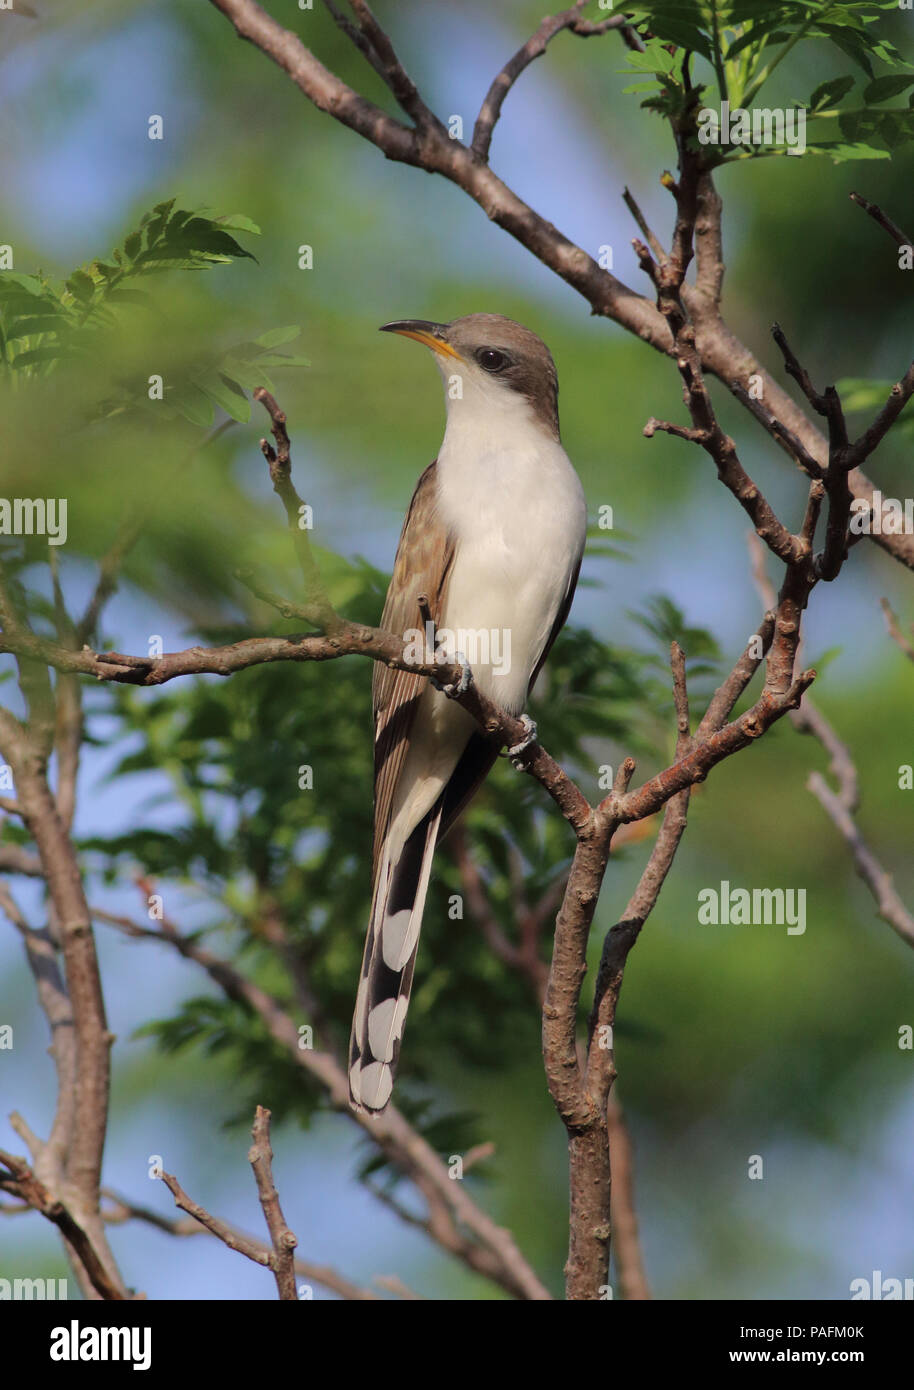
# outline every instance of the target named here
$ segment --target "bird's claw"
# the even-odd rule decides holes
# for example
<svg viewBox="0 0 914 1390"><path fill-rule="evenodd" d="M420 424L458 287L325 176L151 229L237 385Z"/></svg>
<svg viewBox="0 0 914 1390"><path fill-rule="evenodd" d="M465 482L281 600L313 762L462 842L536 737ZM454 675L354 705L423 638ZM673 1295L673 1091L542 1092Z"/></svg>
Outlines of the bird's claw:
<svg viewBox="0 0 914 1390"><path fill-rule="evenodd" d="M523 725L526 732L525 738L507 749L507 755L516 768L521 768L522 764L520 760L522 754L533 744L537 741L538 735L537 724L525 713L520 715L520 721Z"/></svg>
<svg viewBox="0 0 914 1390"><path fill-rule="evenodd" d="M466 658L462 652L456 651L453 657L453 664L463 668L459 682L442 683L431 677L431 683L435 689L444 694L449 698L455 698L465 693L473 682L473 675L472 670Z"/></svg>

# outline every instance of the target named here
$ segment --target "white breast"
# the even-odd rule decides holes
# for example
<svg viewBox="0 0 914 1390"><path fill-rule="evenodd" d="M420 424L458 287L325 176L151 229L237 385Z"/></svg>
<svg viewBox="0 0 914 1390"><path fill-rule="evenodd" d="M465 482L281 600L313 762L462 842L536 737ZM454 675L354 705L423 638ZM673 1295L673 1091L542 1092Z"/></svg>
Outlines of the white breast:
<svg viewBox="0 0 914 1390"><path fill-rule="evenodd" d="M440 627L454 635L452 644L468 658L480 688L510 712L524 708L530 677L543 651L583 551L586 532L586 505L580 481L560 443L536 420L527 402L518 396L498 410L474 408L476 401L450 409L447 429L438 460L439 507L441 518L456 537L457 546Z"/></svg>

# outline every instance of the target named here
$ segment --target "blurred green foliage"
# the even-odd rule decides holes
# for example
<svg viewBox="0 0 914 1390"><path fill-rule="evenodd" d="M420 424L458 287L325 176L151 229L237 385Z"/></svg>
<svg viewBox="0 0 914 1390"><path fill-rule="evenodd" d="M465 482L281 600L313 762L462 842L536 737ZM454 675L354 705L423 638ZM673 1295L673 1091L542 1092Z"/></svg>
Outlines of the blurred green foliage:
<svg viewBox="0 0 914 1390"><path fill-rule="evenodd" d="M632 18L651 34L640 50L626 52L626 62L639 73L653 75L624 89L629 92L647 93L640 105L665 117L680 118L706 87L693 84L689 71L692 54L701 56L713 70L717 102L728 102L732 110L753 108L779 65L792 54L795 68L810 42L824 41L851 59L867 78L860 91L853 76L834 76L818 83L806 101L792 102L814 126L805 141L805 149L830 156L835 163L861 159L885 159L914 135L914 112L910 106L884 106L914 87L914 70L877 22L888 12L899 12L896 0L709 0L651 0L633 8ZM734 160L782 154L786 148L783 129L779 140L766 139L764 146L745 142L735 153L711 140L706 154L712 166ZM888 70L875 75L873 62Z"/></svg>
<svg viewBox="0 0 914 1390"><path fill-rule="evenodd" d="M110 336L144 332L134 309L161 314L161 300L135 287L135 280L163 271L200 270L252 255L229 234L233 231L260 234L255 224L243 215L213 217L176 208L174 198L153 208L108 260L96 259L72 272L61 285L40 274L29 276L6 271L0 278L0 365L11 387L44 377L75 355L88 360L93 370L99 359L113 354ZM274 350L300 335L295 325L271 330L187 372L152 376L147 392L134 380L96 405L95 419L138 410L169 421L179 415L196 425L212 426L216 408L234 420L246 423L252 411L244 388L276 389L268 373L270 368L309 366L307 359Z"/></svg>

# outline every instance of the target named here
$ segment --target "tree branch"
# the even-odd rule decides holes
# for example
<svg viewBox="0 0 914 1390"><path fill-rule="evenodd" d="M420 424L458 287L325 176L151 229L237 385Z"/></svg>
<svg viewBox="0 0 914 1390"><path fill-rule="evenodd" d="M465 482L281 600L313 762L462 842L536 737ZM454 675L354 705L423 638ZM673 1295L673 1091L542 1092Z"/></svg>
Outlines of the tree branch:
<svg viewBox="0 0 914 1390"><path fill-rule="evenodd" d="M843 837L852 854L857 873L864 880L876 903L879 914L909 946L914 947L914 918L894 888L890 874L884 869L866 843L852 815L843 802L841 797L831 790L821 774L812 771L807 781L807 787L818 799Z"/></svg>
<svg viewBox="0 0 914 1390"><path fill-rule="evenodd" d="M271 1268L275 1276L280 1300L297 1301L298 1297L295 1280L294 1253L298 1240L288 1226L283 1215L272 1172L272 1150L270 1142L270 1111L258 1105L253 1126L253 1144L248 1156L253 1170L263 1211L272 1242Z"/></svg>
<svg viewBox="0 0 914 1390"><path fill-rule="evenodd" d="M97 1205L107 1124L112 1036L108 1029L92 927L74 847L60 816L47 780L47 764L42 742L37 746L30 732L5 711L0 711L0 744L5 759L12 768L23 819L36 845L42 875L47 883L57 938L63 955L67 995L72 1013L72 1035L65 1029L55 1036L56 1049L75 1049L75 1059L67 1060L55 1050L58 1077L72 1079L72 1093L59 1090L53 1137L41 1175L52 1202L61 1202L91 1243L106 1272L108 1283L125 1291L108 1243ZM34 941L30 958L39 967ZM99 1286L89 1266L85 1266L95 1288ZM69 1241L68 1227L60 1227ZM78 1243L72 1243L81 1260Z"/></svg>
<svg viewBox="0 0 914 1390"><path fill-rule="evenodd" d="M583 20L580 14L587 0L578 0L571 8L544 18L535 33L519 48L494 79L486 95L475 124L471 145L472 153L483 163L487 162L494 128L500 116L505 99L519 77L533 61L544 54L549 43L558 33L568 30L582 37L592 37L625 26L625 15L619 14L597 22Z"/></svg>
<svg viewBox="0 0 914 1390"><path fill-rule="evenodd" d="M176 1205L227 1246L273 1272L281 1301L298 1301L293 1253L298 1241L285 1223L272 1174L272 1150L270 1146L270 1112L258 1105L253 1126L253 1144L248 1154L271 1239L272 1247L267 1247L210 1213L187 1195L174 1176L164 1171L160 1175L174 1197Z"/></svg>
<svg viewBox="0 0 914 1390"><path fill-rule="evenodd" d="M0 1149L0 1189L17 1197L58 1227L67 1245L76 1251L83 1266L88 1272L92 1286L98 1297L106 1300L121 1301L127 1296L121 1284L110 1276L107 1269L107 1260L97 1249L91 1237L63 1202L53 1197L46 1187L36 1176L25 1160Z"/></svg>
<svg viewBox="0 0 914 1390"><path fill-rule="evenodd" d="M850 199L860 207L884 229L899 246L912 246L911 238L894 223L878 205L869 201L857 193L852 191L849 195Z"/></svg>
<svg viewBox="0 0 914 1390"><path fill-rule="evenodd" d="M193 1217L182 1219L166 1217L153 1209L138 1204L109 1188L102 1188L102 1195L110 1205L105 1208L103 1214L106 1225L117 1225L136 1220L152 1226L159 1231L180 1238L214 1234ZM369 1289L360 1286L331 1268L295 1257L294 1268L296 1273L328 1289L348 1301L381 1301L380 1296ZM264 1259L256 1261L266 1266L271 1253L270 1247L225 1222L238 1240L261 1250Z"/></svg>
<svg viewBox="0 0 914 1390"><path fill-rule="evenodd" d="M290 442L287 430L286 416L270 392L261 386L254 391L254 398L263 404L271 419L271 431L276 442L275 450L266 439L261 439L261 450L267 462L273 487L283 504L303 578L306 600L305 612L309 620L332 636L337 624L337 618L328 600L310 549L307 526L303 525L306 507L299 496L291 480Z"/></svg>
<svg viewBox="0 0 914 1390"><path fill-rule="evenodd" d="M595 313L609 318L659 351L671 355L674 351L669 329L653 304L613 276L508 188L471 149L452 139L439 121L420 131L402 125L328 71L292 32L284 29L253 0L210 0L233 25L239 36L251 42L279 66L319 110L333 117L379 148L387 158L439 174L463 190L489 217L581 295ZM701 366L730 388L734 379L748 389L749 377L757 378L770 408L814 460L825 458L825 441L810 421L721 320L714 302L719 291L716 196L709 182L695 189L695 208L707 254L702 249L698 286L683 286L683 302L693 317ZM914 535L874 534L871 539L909 568L914 569ZM872 502L873 484L855 469L848 480L854 496ZM625 26L620 31L627 41L637 42Z"/></svg>
<svg viewBox="0 0 914 1390"><path fill-rule="evenodd" d="M887 599L883 598L880 602L890 636L909 660L914 661L914 643L902 631L897 617Z"/></svg>
<svg viewBox="0 0 914 1390"><path fill-rule="evenodd" d="M353 1110L350 1105L347 1071L330 1052L301 1048L297 1024L276 999L245 978L230 964L165 922L160 932L96 908L92 916L133 938L161 942L203 968L225 994L259 1016L272 1039L321 1086L332 1106L358 1125L400 1171L413 1181L428 1203L433 1217L425 1227L443 1248L520 1299L549 1299L549 1295L515 1245L510 1233L498 1226L478 1208L460 1184L451 1180L446 1165L393 1105L379 1116Z"/></svg>
<svg viewBox="0 0 914 1390"><path fill-rule="evenodd" d="M807 788L818 800L841 834L851 852L857 873L868 886L876 902L878 912L908 944L914 946L914 918L894 889L891 877L883 868L864 840L854 818L860 803L859 777L851 752L813 701L807 697L799 709L791 712L791 721L798 732L814 736L828 753L830 771L839 786L835 793L820 773L812 771L807 780ZM772 591L764 566L764 555L755 537L750 535L750 549L754 579L764 601L771 601Z"/></svg>

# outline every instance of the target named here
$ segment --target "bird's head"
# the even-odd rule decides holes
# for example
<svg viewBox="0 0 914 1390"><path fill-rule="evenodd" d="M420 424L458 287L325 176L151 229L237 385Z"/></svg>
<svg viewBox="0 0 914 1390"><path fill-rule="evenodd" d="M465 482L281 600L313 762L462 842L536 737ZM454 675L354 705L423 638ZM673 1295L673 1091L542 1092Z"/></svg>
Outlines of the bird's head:
<svg viewBox="0 0 914 1390"><path fill-rule="evenodd" d="M542 427L558 438L557 375L552 356L543 341L530 330L504 316L478 313L441 323L419 320L394 321L380 329L416 339L432 350L445 382L449 414L484 410L491 415L530 413Z"/></svg>

